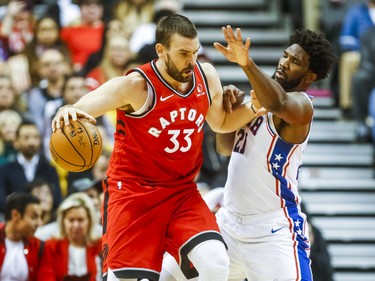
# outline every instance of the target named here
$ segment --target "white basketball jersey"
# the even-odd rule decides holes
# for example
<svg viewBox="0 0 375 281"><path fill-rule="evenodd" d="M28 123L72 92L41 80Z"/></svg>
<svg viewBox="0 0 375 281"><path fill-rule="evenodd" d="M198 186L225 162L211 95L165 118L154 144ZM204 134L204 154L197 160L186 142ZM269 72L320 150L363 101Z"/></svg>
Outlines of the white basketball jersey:
<svg viewBox="0 0 375 281"><path fill-rule="evenodd" d="M246 126L236 132L236 137L228 169L228 178L225 187L224 206L228 211L242 215L253 215L276 210L281 208L294 206L300 202L300 197L298 193L297 186L298 174L302 161L303 152L307 144L310 131L304 142L300 144L291 144L286 142L277 134L272 117L272 112L255 119Z"/></svg>

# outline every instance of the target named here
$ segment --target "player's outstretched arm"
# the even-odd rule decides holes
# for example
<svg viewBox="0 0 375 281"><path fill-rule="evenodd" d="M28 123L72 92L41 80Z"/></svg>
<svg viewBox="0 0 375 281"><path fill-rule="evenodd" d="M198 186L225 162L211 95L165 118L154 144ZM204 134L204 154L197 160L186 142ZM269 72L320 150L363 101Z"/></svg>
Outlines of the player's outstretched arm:
<svg viewBox="0 0 375 281"><path fill-rule="evenodd" d="M266 109L290 124L309 124L311 119L312 113L310 102L308 100L304 95L295 95L285 92L279 83L266 74L261 68L259 68L248 54L248 52L250 45L250 40L248 37L244 44L243 41L241 31L238 27L235 33L229 24L228 26L221 28L227 44L227 48L219 43L214 43L215 48L223 54L227 59L240 65L247 77L252 87L256 92L260 104Z"/></svg>
<svg viewBox="0 0 375 281"><path fill-rule="evenodd" d="M230 25L225 26L227 27L222 27L222 31L228 47L224 47L222 44L215 42L214 44L215 48L225 56L230 61L239 64L247 76L252 87L256 92L262 106L273 112L274 108L278 108L280 103L282 103L283 98L286 94L280 85L260 69L249 56L250 38L246 39L244 44L240 28L236 28L236 34Z"/></svg>

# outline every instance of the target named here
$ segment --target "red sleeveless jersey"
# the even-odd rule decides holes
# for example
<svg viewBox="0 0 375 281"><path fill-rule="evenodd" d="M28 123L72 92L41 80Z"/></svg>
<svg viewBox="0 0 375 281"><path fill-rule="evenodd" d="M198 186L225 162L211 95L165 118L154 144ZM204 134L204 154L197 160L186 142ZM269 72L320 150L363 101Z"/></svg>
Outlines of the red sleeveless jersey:
<svg viewBox="0 0 375 281"><path fill-rule="evenodd" d="M192 87L186 94L182 94L175 90L165 81L156 68L155 60L129 72L137 71L143 76L152 92L153 101L145 112L138 114L127 114L121 110L117 110L117 119L114 148L107 173L108 177L121 181L134 180L143 185L152 186L172 187L193 182L201 167L203 159L202 154L203 128L205 117L211 102L206 78L199 63L195 64Z"/></svg>

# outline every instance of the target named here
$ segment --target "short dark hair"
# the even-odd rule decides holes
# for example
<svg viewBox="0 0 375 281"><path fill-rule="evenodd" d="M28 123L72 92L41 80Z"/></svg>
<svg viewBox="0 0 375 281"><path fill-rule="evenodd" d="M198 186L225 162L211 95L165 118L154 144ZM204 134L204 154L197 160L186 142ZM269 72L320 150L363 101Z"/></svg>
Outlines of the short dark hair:
<svg viewBox="0 0 375 281"><path fill-rule="evenodd" d="M297 44L303 48L306 53L310 56L309 69L317 75L317 81L326 78L333 66L337 61L337 57L334 52L331 44L323 35L313 31L306 29L301 28L296 30L290 37L289 41L290 45Z"/></svg>
<svg viewBox="0 0 375 281"><path fill-rule="evenodd" d="M63 84L61 92L62 92L62 96L66 95L65 94L66 89L67 85L70 80L70 79L79 78L83 78L81 79L85 80L85 85L86 83L86 78L82 73L78 72L74 72L72 73L71 73L65 76L64 84Z"/></svg>
<svg viewBox="0 0 375 281"><path fill-rule="evenodd" d="M167 47L169 47L170 40L172 36L176 33L184 37L193 39L197 37L198 35L195 25L186 17L179 14L173 14L168 16L163 17L159 22L157 26L156 33L156 43L160 43Z"/></svg>
<svg viewBox="0 0 375 281"><path fill-rule="evenodd" d="M23 216L26 209L28 205L33 204L40 204L40 202L38 198L28 193L19 192L15 192L15 193L10 194L7 198L5 206L5 220L8 221L11 219L11 214L12 210L16 210Z"/></svg>
<svg viewBox="0 0 375 281"><path fill-rule="evenodd" d="M16 138L20 137L19 136L20 131L22 127L27 126L33 126L37 128L39 132L39 130L36 124L36 123L27 118L23 118L21 123L18 127L16 131Z"/></svg>

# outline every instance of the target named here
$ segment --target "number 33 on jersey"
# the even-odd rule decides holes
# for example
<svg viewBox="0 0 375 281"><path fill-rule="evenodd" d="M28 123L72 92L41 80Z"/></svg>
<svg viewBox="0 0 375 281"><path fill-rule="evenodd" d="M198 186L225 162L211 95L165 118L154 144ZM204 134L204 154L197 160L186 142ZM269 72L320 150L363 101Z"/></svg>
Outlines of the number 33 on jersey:
<svg viewBox="0 0 375 281"><path fill-rule="evenodd" d="M140 110L131 114L126 114L122 111L117 111L117 123L115 136L116 140L114 148L122 152L117 154L116 164L109 168L109 176L119 176L128 178L145 179L149 182L166 186L170 183L176 185L176 178L182 181L190 181L194 179L202 164L202 155L203 127L208 109L211 101L203 73L199 64L195 66L192 86L190 90L182 94L172 88L162 77L156 68L153 62L132 70L139 72L147 82L148 88L148 98L144 107Z"/></svg>

